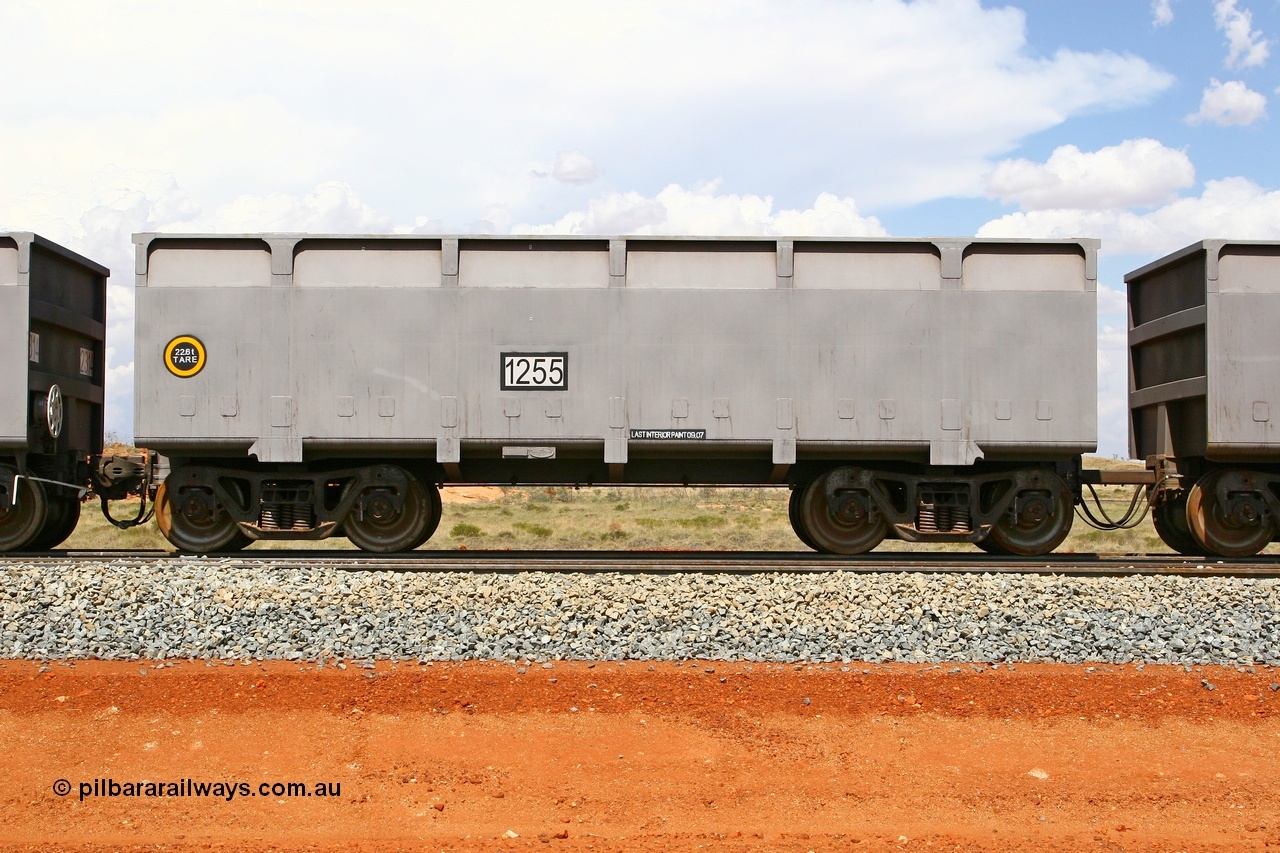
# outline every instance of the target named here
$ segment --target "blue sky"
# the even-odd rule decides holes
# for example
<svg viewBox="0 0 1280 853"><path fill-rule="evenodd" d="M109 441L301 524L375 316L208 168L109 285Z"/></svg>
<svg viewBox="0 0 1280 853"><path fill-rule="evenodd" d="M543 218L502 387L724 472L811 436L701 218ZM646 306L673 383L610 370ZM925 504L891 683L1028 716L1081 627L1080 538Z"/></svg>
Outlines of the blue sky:
<svg viewBox="0 0 1280 853"><path fill-rule="evenodd" d="M76 2L0 0L4 132L0 142L0 228L40 232L112 267L107 429L132 433L132 231L516 232L1055 237L1101 237L1100 451L1126 454L1123 273L1203 237L1280 239L1280 172L1275 115L1280 94L1280 0L1041 0L998 4L965 0L846 0L842 2L388 2Z"/></svg>

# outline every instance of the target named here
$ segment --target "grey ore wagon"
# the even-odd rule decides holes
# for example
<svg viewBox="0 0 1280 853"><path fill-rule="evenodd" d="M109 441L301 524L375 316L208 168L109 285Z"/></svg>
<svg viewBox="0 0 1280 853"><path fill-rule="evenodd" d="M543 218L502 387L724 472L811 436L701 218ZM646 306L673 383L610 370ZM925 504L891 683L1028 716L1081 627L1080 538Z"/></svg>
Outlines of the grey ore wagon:
<svg viewBox="0 0 1280 853"><path fill-rule="evenodd" d="M103 437L103 367L107 269L33 233L0 233L0 552L23 549L43 550L60 544L75 528L90 477L90 459L101 453Z"/></svg>
<svg viewBox="0 0 1280 853"><path fill-rule="evenodd" d="M371 552L411 549L425 542L440 521L439 484L775 484L792 486L791 519L799 538L818 550L847 554L867 551L884 539L970 541L997 553L1040 554L1056 548L1070 528L1079 489L1080 455L1096 448L1096 241L784 239L137 234L136 438L139 444L171 456L172 472L157 493L157 520L172 544L187 551L229 550L255 539L315 539L339 534Z"/></svg>
<svg viewBox="0 0 1280 853"><path fill-rule="evenodd" d="M1280 242L1205 240L1180 250L1127 275L1129 312L1131 454L1146 459L1157 478L1152 505L1154 524L1165 543L1182 554L1254 555L1276 538L1280 506Z"/></svg>

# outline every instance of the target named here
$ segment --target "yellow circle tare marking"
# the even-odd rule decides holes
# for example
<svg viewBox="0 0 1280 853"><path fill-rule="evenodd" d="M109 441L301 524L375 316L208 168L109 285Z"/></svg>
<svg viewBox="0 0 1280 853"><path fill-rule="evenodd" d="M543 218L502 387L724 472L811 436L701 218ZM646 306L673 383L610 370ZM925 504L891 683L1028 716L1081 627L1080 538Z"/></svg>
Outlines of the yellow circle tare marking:
<svg viewBox="0 0 1280 853"><path fill-rule="evenodd" d="M195 375L201 371L206 361L206 351L204 345L198 338L188 335L184 335L173 338L165 347L164 355L166 368L174 375L183 378L187 378Z"/></svg>

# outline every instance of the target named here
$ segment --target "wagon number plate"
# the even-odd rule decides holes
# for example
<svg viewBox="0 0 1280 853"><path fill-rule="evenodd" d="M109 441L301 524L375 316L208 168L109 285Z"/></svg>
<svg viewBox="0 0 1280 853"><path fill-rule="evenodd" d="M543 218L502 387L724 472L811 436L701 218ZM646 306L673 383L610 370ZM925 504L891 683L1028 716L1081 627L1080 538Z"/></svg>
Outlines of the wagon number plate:
<svg viewBox="0 0 1280 853"><path fill-rule="evenodd" d="M568 375L567 370L568 352L533 353L503 352L501 356L501 390L567 390Z"/></svg>

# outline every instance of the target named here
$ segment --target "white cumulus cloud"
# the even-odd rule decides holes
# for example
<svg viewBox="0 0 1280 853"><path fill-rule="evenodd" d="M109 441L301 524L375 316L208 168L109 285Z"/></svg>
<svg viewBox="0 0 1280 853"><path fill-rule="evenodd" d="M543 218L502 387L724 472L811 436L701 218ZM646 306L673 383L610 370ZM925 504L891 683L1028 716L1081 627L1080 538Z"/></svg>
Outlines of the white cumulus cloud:
<svg viewBox="0 0 1280 853"><path fill-rule="evenodd" d="M1166 26L1173 22L1174 16L1171 4L1171 0L1152 0L1151 6L1152 20L1154 26Z"/></svg>
<svg viewBox="0 0 1280 853"><path fill-rule="evenodd" d="M1237 0L1216 0L1214 8L1215 24L1227 37L1228 53L1224 63L1228 69L1261 66L1269 56L1269 44L1260 31L1252 29L1252 12L1237 7Z"/></svg>
<svg viewBox="0 0 1280 853"><path fill-rule="evenodd" d="M268 95L151 105L147 98L126 101L132 109L151 109L143 112L103 109L42 113L39 109L8 121L6 134L0 134L0 162L23 165L21 172L9 171L4 188L14 194L32 192L37 186L54 186L80 195L79 202L87 201L82 190L112 166L120 176L161 173L175 176L194 197L210 203L238 195L236 188L302 188L319 182L316 176L332 170L356 147L362 132L329 117L305 115ZM136 189L122 178L120 184Z"/></svg>
<svg viewBox="0 0 1280 853"><path fill-rule="evenodd" d="M335 178L357 187L397 221L412 221L424 197L449 221L466 221L493 204L506 204L515 220L540 219L584 202L570 192L591 175L584 162L564 163L557 181L530 178L529 165L560 149L578 149L607 164L612 187L654 194L670 182L690 186L717 174L738 191L771 187L793 207L826 192L855 197L864 205L903 204L977 192L977 179L990 160L1072 117L1146 103L1175 79L1137 55L1063 49L1047 54L1029 43L1026 14L1012 5L963 0L866 0L858 3L658 0L602 5L596 0L454 4L386 0L370 8L337 0L269 3L235 0L206 4L131 0L123 14L114 3L7 3L9 39L0 53L0 77L24 82L9 88L0 162L24 165L6 172L4 195L23 194L36 187L78 188L106 164L172 173L204 210L248 195L299 194Z"/></svg>
<svg viewBox="0 0 1280 853"><path fill-rule="evenodd" d="M594 182L598 176L598 170L595 163L586 155L580 151L559 151L551 174L556 180L570 184L588 184Z"/></svg>
<svg viewBox="0 0 1280 853"><path fill-rule="evenodd" d="M1204 91L1198 112L1187 116L1187 122L1194 124L1209 121L1222 126L1242 125L1247 127L1265 114L1267 101L1265 95L1249 89L1242 81L1228 81L1224 83L1212 78L1210 84Z"/></svg>
<svg viewBox="0 0 1280 853"><path fill-rule="evenodd" d="M1015 203L1024 210L1060 208L1093 209L1152 205L1173 199L1178 190L1193 185L1195 178L1194 166L1184 151L1169 148L1152 139L1135 139L1092 152L1083 152L1073 144L1056 148L1045 163L1037 163L1023 159L1001 161L986 179L986 195L1006 203Z"/></svg>
<svg viewBox="0 0 1280 853"><path fill-rule="evenodd" d="M245 195L215 209L211 215L192 223L174 223L164 230L177 230L189 227L197 231L231 232L244 231L284 231L322 233L386 233L394 230L391 218L376 211L360 199L351 186L341 182L324 182L302 196L278 193L263 196Z"/></svg>
<svg viewBox="0 0 1280 853"><path fill-rule="evenodd" d="M691 189L672 184L651 198L636 192L612 193L591 200L585 210L574 211L549 224L519 224L510 229L514 233L557 234L617 234L719 236L885 236L887 232L877 218L861 216L853 200L825 193L819 195L812 207L803 210L787 209L775 211L773 198L766 196L718 193L716 182Z"/></svg>
<svg viewBox="0 0 1280 853"><path fill-rule="evenodd" d="M1110 253L1139 253L1157 256L1202 239L1224 237L1235 239L1280 240L1280 191L1268 191L1242 176L1206 182L1200 196L1180 198L1144 213L1121 209L1103 210L1068 209L1042 210L1013 213L987 223L978 230L979 237L1067 238L1077 236L1103 237L1103 250Z"/></svg>

